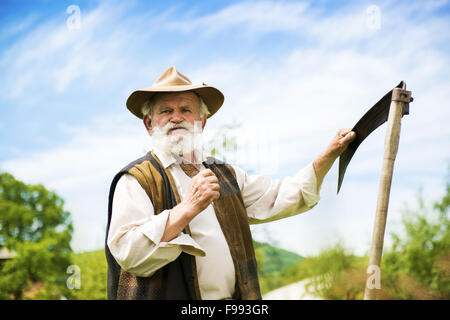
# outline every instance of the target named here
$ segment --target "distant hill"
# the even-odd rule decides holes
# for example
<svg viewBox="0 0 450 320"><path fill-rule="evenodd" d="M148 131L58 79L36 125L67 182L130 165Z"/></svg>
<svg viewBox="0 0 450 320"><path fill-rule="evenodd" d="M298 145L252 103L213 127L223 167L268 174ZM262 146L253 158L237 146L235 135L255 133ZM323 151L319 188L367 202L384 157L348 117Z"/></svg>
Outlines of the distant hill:
<svg viewBox="0 0 450 320"><path fill-rule="evenodd" d="M292 252L271 245L266 243L258 242L254 241L254 245L258 268L258 274L260 285L262 295L263 294L288 284L286 281L286 275L290 273L290 269L298 265L303 261L304 257Z"/></svg>
<svg viewBox="0 0 450 320"><path fill-rule="evenodd" d="M254 241L255 252L261 251L263 255L263 259L259 258L258 264L261 264L260 268L260 272L264 274L267 273L279 272L293 265L301 262L304 258L296 253L276 247L266 243ZM258 259L258 253L257 256Z"/></svg>

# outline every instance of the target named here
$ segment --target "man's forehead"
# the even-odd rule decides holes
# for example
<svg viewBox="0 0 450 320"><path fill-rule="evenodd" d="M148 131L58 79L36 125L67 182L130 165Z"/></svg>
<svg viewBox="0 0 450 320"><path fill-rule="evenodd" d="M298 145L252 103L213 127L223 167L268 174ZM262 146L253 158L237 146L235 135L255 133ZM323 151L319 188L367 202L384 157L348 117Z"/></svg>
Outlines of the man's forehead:
<svg viewBox="0 0 450 320"><path fill-rule="evenodd" d="M198 97L195 93L191 92L172 92L168 93L159 93L154 96L154 101L155 105L159 105L163 103L168 103L172 102L174 103L185 102L194 103L198 102Z"/></svg>

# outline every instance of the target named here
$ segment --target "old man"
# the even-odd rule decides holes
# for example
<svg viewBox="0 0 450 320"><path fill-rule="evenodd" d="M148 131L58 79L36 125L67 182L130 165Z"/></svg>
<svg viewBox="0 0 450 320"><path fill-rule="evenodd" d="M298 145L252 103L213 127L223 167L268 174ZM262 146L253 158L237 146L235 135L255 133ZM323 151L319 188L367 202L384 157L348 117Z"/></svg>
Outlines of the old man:
<svg viewBox="0 0 450 320"><path fill-rule="evenodd" d="M319 156L294 176L278 180L260 175L249 175L239 167L204 156L203 150L199 150L196 139L203 130L208 118L215 114L223 104L224 96L218 89L204 84L194 86L187 77L171 66L150 88L134 91L127 100L127 108L143 122L152 139L153 150L122 169L114 178L110 190L105 251L108 263L108 299L261 299L255 256L249 224L277 220L307 211L318 203L321 183L335 160L355 137L355 133L347 129L341 129Z"/></svg>

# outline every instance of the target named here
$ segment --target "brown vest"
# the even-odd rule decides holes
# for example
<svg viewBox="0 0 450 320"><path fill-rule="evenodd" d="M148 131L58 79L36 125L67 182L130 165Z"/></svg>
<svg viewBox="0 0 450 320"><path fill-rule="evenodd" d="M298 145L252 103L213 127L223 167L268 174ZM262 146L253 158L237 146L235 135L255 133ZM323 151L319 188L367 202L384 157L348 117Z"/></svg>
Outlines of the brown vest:
<svg viewBox="0 0 450 320"><path fill-rule="evenodd" d="M214 201L215 212L231 253L236 273L236 287L233 299L261 299L254 249L246 211L240 190L235 178L235 173L232 167L213 158L209 158L203 164L214 172L220 183L220 198ZM195 257L183 252L177 259L158 270L151 277L138 277L121 269L110 253L107 244L105 247L108 264L108 299L201 299L196 270ZM173 207L181 201L172 176L169 171L165 169L159 160L154 154L149 152L147 155L131 163L117 174L113 180L110 191L108 213L107 240L112 210L112 202L115 186L122 175L126 173L133 175L138 181L151 200L156 214ZM189 226L183 232L190 234Z"/></svg>

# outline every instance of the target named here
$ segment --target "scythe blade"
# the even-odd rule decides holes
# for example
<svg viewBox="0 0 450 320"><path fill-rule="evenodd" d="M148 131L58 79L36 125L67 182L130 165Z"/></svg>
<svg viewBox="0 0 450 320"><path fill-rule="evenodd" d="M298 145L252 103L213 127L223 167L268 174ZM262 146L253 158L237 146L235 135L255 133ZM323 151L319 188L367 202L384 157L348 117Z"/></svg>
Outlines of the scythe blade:
<svg viewBox="0 0 450 320"><path fill-rule="evenodd" d="M377 128L388 120L389 111L393 90L396 88L404 88L405 84L402 80L397 86L386 94L371 108L363 116L352 129L356 134L356 138L350 143L345 151L341 155L339 159L339 173L337 191L339 193L344 177L348 165L360 144ZM409 104L406 104L402 111L402 116L409 113Z"/></svg>

